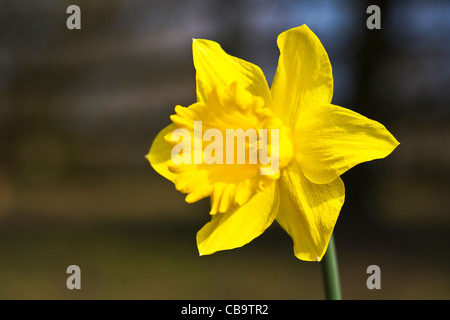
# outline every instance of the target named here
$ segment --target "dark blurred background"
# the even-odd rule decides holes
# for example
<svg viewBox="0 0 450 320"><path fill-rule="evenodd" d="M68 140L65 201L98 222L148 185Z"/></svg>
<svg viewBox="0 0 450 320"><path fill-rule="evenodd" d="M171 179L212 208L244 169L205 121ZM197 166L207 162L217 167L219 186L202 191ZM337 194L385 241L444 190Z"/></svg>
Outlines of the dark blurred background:
<svg viewBox="0 0 450 320"><path fill-rule="evenodd" d="M293 256L291 238L275 223L261 236L243 248L199 258L194 235L209 219L209 200L189 205L170 183L156 173L144 158L156 133L166 125L176 103L187 106L195 101L195 71L192 63L191 38L204 38L218 41L226 51L259 65L271 84L278 60L277 34L306 23L322 41L330 57L335 78L334 103L351 109L383 123L402 144L388 158L360 165L342 176L346 186L346 200L335 230L344 299L450 299L450 232L450 1L278 1L256 0L237 1L215 0L173 1L115 0L77 1L43 0L0 0L0 299L320 299L324 297L320 263L301 262ZM81 290L67 290L65 269L72 263L81 267ZM81 7L81 30L68 30L66 9L71 3ZM381 30L368 30L366 9L372 3L381 7ZM373 264L381 267L381 290L368 290L366 268Z"/></svg>

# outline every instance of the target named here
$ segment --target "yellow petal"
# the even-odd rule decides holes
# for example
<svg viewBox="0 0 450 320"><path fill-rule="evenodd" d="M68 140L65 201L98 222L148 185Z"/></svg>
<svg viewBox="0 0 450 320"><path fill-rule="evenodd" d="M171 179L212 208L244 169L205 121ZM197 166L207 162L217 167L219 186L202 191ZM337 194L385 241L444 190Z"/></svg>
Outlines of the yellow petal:
<svg viewBox="0 0 450 320"><path fill-rule="evenodd" d="M277 69L271 89L273 102L273 107L275 114L283 120L285 124L294 127L300 111L307 106L330 103L332 98L333 86L332 68L327 54L319 39L316 36L305 24L303 26L291 29L284 32L279 35L277 41L280 51L280 55Z"/></svg>
<svg viewBox="0 0 450 320"><path fill-rule="evenodd" d="M170 172L167 166L171 165L171 155L172 147L165 141L164 136L177 127L172 123L159 132L153 142L149 152L146 157L155 171L162 175L164 177L173 182L176 180L177 174Z"/></svg>
<svg viewBox="0 0 450 320"><path fill-rule="evenodd" d="M328 184L315 184L309 181L304 175L298 163L294 160L282 173L280 187L280 210L276 219L285 231L289 234L293 241L294 245L294 253L298 259L309 261L320 261L325 253L330 238L345 198L345 189L342 180L339 178Z"/></svg>
<svg viewBox="0 0 450 320"><path fill-rule="evenodd" d="M302 112L298 120L295 130L296 157L300 163L305 174L313 183L329 183L349 169L362 162L383 158L390 154L399 143L386 129L383 125L348 109L328 104L308 108Z"/></svg>
<svg viewBox="0 0 450 320"><path fill-rule="evenodd" d="M197 98L199 102L206 102L207 94L216 85L219 89L229 87L233 82L237 82L253 95L262 97L267 105L271 100L270 91L267 82L263 73L259 67L251 63L227 54L218 43L209 40L193 39L193 58L196 71L197 93Z"/></svg>
<svg viewBox="0 0 450 320"><path fill-rule="evenodd" d="M275 182L269 191L265 192L261 191L256 193L250 200L243 205L225 213L218 213L212 216L211 221L204 226L197 234L197 244L200 255L207 255L222 250L233 249L245 245L263 233L266 228L270 226L277 214L279 206L279 197L277 184Z"/></svg>

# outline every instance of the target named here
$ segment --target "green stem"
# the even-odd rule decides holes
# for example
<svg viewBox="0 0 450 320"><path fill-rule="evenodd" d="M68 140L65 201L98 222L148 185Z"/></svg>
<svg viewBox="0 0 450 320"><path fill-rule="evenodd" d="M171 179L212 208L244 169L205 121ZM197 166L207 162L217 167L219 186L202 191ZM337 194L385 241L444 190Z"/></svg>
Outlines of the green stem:
<svg viewBox="0 0 450 320"><path fill-rule="evenodd" d="M322 260L322 264L324 280L326 297L327 300L342 300L341 292L339 274L338 267L336 250L334 241L334 237L332 234L331 236L327 250Z"/></svg>

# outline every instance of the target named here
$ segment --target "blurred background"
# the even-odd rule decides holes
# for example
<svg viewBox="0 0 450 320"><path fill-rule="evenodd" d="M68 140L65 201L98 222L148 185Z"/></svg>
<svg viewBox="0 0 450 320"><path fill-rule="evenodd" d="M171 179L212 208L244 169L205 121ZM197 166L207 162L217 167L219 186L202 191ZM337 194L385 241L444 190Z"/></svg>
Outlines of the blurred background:
<svg viewBox="0 0 450 320"><path fill-rule="evenodd" d="M209 219L209 200L187 205L171 183L157 174L144 158L159 130L166 126L176 104L187 106L195 101L195 71L192 63L191 38L204 38L217 41L229 53L259 65L271 84L278 60L277 34L305 23L316 33L328 52L333 68L335 83L333 103L349 108L384 124L402 144L388 158L359 165L342 176L346 186L346 201L335 229L343 293L345 299L450 299L450 293L450 125L450 1L338 1L196 0L190 1L98 0L94 1L28 0L0 0L0 299L324 299L321 264L298 261L293 254L291 240L276 222L264 234L243 248L199 258L194 235ZM66 9L71 3L81 7L81 30L68 30ZM381 7L381 30L368 30L366 9L372 3ZM81 268L81 290L68 290L66 268L73 263ZM366 289L367 267L374 264L381 268L381 290Z"/></svg>

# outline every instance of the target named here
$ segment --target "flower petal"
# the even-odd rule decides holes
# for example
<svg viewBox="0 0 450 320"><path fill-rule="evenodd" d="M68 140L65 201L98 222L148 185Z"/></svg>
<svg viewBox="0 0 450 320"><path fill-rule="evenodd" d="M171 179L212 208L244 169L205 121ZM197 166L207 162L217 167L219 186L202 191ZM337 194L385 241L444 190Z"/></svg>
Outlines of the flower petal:
<svg viewBox="0 0 450 320"><path fill-rule="evenodd" d="M332 98L333 86L332 68L327 54L319 39L306 25L288 30L279 35L277 41L280 51L280 55L277 69L271 89L273 101L273 108L275 113L284 121L286 125L294 126L298 117L299 112L307 106L330 103Z"/></svg>
<svg viewBox="0 0 450 320"><path fill-rule="evenodd" d="M296 143L296 157L300 163L306 177L315 183L329 183L349 169L360 163L385 157L393 151L399 143L387 130L383 125L348 109L328 104L323 106L310 107L302 112L295 129Z"/></svg>
<svg viewBox="0 0 450 320"><path fill-rule="evenodd" d="M277 217L277 221L290 236L294 243L294 253L298 259L309 261L320 261L325 253L330 238L345 198L345 190L343 182L339 177L329 184L315 184L309 181L304 175L297 161L293 160L291 164L282 173L280 187L280 210Z"/></svg>
<svg viewBox="0 0 450 320"><path fill-rule="evenodd" d="M168 167L171 163L171 155L172 147L165 141L164 136L177 127L172 123L159 132L153 142L149 152L146 157L150 163L154 170L170 181L175 182L175 180L178 175L169 171Z"/></svg>
<svg viewBox="0 0 450 320"><path fill-rule="evenodd" d="M207 255L222 250L233 249L245 245L263 233L267 227L271 225L277 214L279 206L279 197L277 184L275 182L268 192L258 192L245 204L225 213L218 213L212 216L211 221L204 226L197 234L197 244L200 255Z"/></svg>
<svg viewBox="0 0 450 320"><path fill-rule="evenodd" d="M196 71L197 93L197 100L200 102L206 102L207 93L211 91L214 86L222 87L220 86L228 87L234 82L238 82L253 95L262 97L267 105L271 100L270 91L267 82L263 73L259 67L247 61L229 55L223 50L219 44L213 41L200 39L193 39L193 58Z"/></svg>

